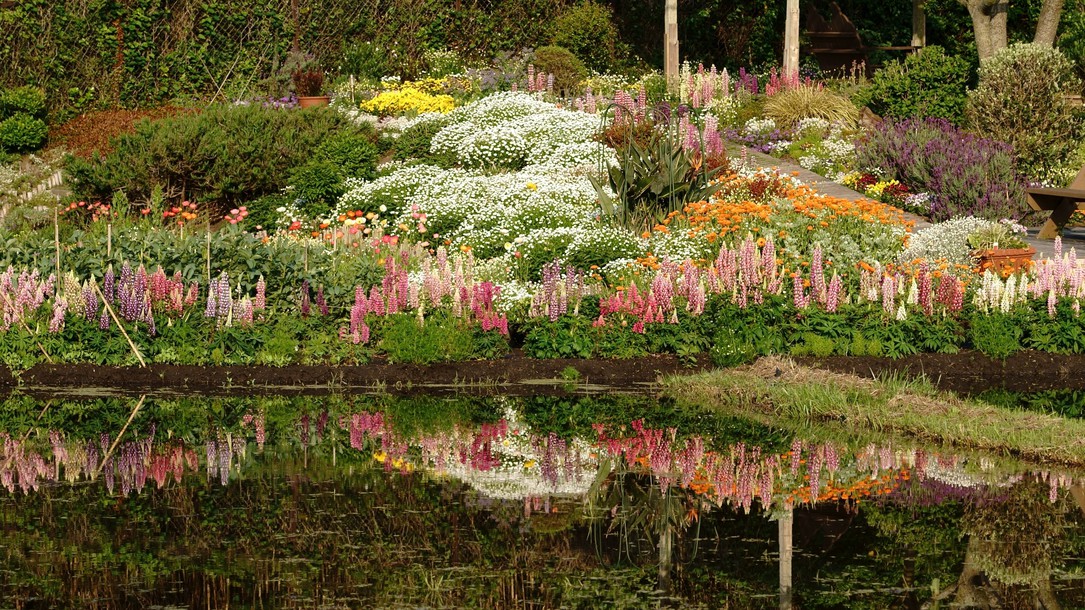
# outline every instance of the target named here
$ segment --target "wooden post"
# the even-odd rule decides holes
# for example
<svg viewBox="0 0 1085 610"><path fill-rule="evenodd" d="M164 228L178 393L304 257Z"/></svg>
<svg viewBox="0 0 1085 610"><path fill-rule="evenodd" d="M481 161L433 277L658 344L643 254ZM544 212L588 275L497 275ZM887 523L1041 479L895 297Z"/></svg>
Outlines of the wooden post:
<svg viewBox="0 0 1085 610"><path fill-rule="evenodd" d="M926 47L926 30L925 7L925 0L913 0L912 23L913 31L911 45L915 47Z"/></svg>
<svg viewBox="0 0 1085 610"><path fill-rule="evenodd" d="M665 6L664 31L665 35L664 46L664 74L669 88L676 87L679 73L679 49L677 15L677 0L665 0Z"/></svg>
<svg viewBox="0 0 1085 610"><path fill-rule="evenodd" d="M783 56L783 70L785 77L791 77L798 74L799 66L799 26L800 12L798 0L787 0Z"/></svg>

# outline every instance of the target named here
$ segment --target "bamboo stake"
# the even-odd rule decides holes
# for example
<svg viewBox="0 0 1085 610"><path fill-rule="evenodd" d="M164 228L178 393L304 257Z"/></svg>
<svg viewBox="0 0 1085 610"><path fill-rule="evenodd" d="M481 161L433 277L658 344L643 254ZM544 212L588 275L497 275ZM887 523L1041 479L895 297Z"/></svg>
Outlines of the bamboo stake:
<svg viewBox="0 0 1085 610"><path fill-rule="evenodd" d="M108 222L107 227L107 260L111 258L112 231L112 224Z"/></svg>
<svg viewBox="0 0 1085 610"><path fill-rule="evenodd" d="M210 285L211 279L211 241L210 222L208 221L206 232L206 268L208 285Z"/></svg>
<svg viewBox="0 0 1085 610"><path fill-rule="evenodd" d="M96 283L92 283L95 291L113 320L117 325L130 346L137 359L140 363L141 367L146 368L147 366L137 347L131 339L121 322L99 288Z"/></svg>
<svg viewBox="0 0 1085 610"><path fill-rule="evenodd" d="M59 283L61 281L60 272L61 267L60 260L61 252L59 236L59 220L58 215L59 213L57 207L54 210L54 235L56 259L55 263L56 271L56 278Z"/></svg>
<svg viewBox="0 0 1085 610"><path fill-rule="evenodd" d="M96 478L117 447L122 437L144 403L146 396L144 393L140 398L120 432L98 466L92 478Z"/></svg>
<svg viewBox="0 0 1085 610"><path fill-rule="evenodd" d="M48 363L52 364L53 360L40 342L36 339L36 335L29 327L24 320L19 320L25 330L33 337L35 337L35 342L46 358Z"/></svg>

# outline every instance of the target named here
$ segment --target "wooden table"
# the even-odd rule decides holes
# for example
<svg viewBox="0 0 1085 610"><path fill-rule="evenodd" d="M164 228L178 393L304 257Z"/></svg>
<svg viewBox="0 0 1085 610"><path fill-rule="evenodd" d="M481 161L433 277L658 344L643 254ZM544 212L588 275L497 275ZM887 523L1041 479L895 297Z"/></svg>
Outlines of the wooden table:
<svg viewBox="0 0 1085 610"><path fill-rule="evenodd" d="M1050 211L1051 215L1037 236L1043 239L1053 239L1059 236L1062 229L1075 211L1085 210L1085 167L1082 168L1069 188L1032 188L1026 189L1028 203L1033 210L1040 211Z"/></svg>

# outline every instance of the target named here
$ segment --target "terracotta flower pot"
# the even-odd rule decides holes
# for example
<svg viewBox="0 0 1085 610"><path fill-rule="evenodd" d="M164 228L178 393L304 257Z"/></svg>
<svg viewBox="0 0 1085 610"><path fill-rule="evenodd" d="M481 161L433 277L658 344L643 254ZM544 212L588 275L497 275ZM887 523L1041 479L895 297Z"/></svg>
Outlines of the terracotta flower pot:
<svg viewBox="0 0 1085 610"><path fill-rule="evenodd" d="M299 96L298 101L299 107L304 108L319 106L324 106L330 103L330 96Z"/></svg>
<svg viewBox="0 0 1085 610"><path fill-rule="evenodd" d="M1026 271L1031 269L1033 263L1032 259L1036 252L1035 247L1029 247L1022 249L994 249L977 252L978 269L980 273L988 269L1004 277L1019 271Z"/></svg>

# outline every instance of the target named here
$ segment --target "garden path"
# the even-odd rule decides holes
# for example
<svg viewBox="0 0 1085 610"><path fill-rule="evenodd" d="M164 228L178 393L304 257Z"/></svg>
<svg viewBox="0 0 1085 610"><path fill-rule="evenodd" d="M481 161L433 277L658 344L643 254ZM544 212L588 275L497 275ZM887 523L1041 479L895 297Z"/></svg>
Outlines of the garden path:
<svg viewBox="0 0 1085 610"><path fill-rule="evenodd" d="M820 193L853 201L866 197L860 193L808 170L798 165L746 148L745 157L750 165L765 167L776 168L782 173L795 174L802 182L814 186ZM1080 253L1085 253L1085 227L1066 227L1062 232L1063 250L1067 251L1072 247ZM1026 241L1037 250L1037 256L1052 257L1054 252L1054 240L1038 239L1037 234L1040 228L1030 228ZM915 214L905 212L905 217L915 222L915 229L919 230L931 226L930 222ZM741 150L728 151L738 158L744 154ZM1027 208L1026 202L1022 201L1023 209Z"/></svg>

